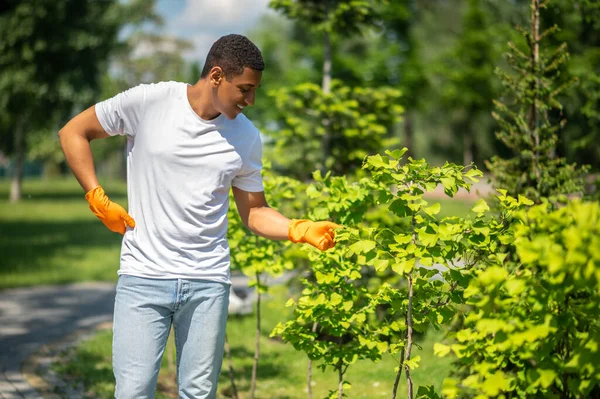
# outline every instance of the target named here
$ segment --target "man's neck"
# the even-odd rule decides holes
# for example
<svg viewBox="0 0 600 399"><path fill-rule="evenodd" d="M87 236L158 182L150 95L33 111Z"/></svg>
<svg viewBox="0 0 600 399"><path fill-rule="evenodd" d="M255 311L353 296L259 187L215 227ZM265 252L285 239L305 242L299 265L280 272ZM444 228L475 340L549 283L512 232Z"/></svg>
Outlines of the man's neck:
<svg viewBox="0 0 600 399"><path fill-rule="evenodd" d="M212 88L209 81L206 79L200 79L195 85L187 87L187 98L190 105L196 114L201 118L205 120L211 120L219 116L220 113L214 108L212 100Z"/></svg>

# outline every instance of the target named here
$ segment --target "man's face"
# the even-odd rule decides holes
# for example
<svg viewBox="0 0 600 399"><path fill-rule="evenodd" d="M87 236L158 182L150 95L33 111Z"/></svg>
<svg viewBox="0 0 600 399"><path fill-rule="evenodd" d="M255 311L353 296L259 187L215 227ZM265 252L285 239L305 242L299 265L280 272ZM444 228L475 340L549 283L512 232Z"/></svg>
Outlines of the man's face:
<svg viewBox="0 0 600 399"><path fill-rule="evenodd" d="M213 103L218 112L222 113L229 119L233 120L242 112L244 107L253 105L255 101L256 90L260 85L262 72L249 68L245 68L241 75L234 76L227 80L222 72L210 75L213 83Z"/></svg>

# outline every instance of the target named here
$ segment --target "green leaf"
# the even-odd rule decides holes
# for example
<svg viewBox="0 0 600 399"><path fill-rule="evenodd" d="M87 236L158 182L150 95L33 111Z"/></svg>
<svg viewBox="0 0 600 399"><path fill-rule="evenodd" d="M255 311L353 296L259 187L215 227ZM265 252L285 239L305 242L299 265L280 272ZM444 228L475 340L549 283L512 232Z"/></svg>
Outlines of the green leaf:
<svg viewBox="0 0 600 399"><path fill-rule="evenodd" d="M342 302L343 301L343 297L339 294L334 292L330 297L330 303L332 306L336 306Z"/></svg>
<svg viewBox="0 0 600 399"><path fill-rule="evenodd" d="M319 191L317 189L314 185L310 185L307 189L306 192L307 196L312 199L315 199L321 197L322 193Z"/></svg>
<svg viewBox="0 0 600 399"><path fill-rule="evenodd" d="M432 216L437 214L440 212L441 206L439 203L437 203L429 207L423 208L423 211L429 215Z"/></svg>
<svg viewBox="0 0 600 399"><path fill-rule="evenodd" d="M456 179L453 177L444 177L440 179L440 180L446 190L450 191L454 191L456 188Z"/></svg>
<svg viewBox="0 0 600 399"><path fill-rule="evenodd" d="M441 399L439 395L436 393L433 385L428 385L424 386L419 386L417 393L416 399Z"/></svg>
<svg viewBox="0 0 600 399"><path fill-rule="evenodd" d="M352 310L353 305L353 301L351 300L347 301L346 300L343 304L343 308L346 312L350 311L351 308Z"/></svg>
<svg viewBox="0 0 600 399"><path fill-rule="evenodd" d="M523 196L519 194L518 197L518 203L524 205L529 206L534 204L534 202Z"/></svg>
<svg viewBox="0 0 600 399"><path fill-rule="evenodd" d="M519 295L525 290L526 286L525 282L523 280L517 279L510 279L504 283L504 287L506 290L509 296L514 297Z"/></svg>
<svg viewBox="0 0 600 399"><path fill-rule="evenodd" d="M339 280L339 278L335 273L325 274L319 271L318 270L315 274L316 279L318 284L330 284Z"/></svg>
<svg viewBox="0 0 600 399"><path fill-rule="evenodd" d="M376 247L376 242L371 240L362 240L352 244L349 248L349 255L356 254L362 254L366 253L370 251Z"/></svg>
<svg viewBox="0 0 600 399"><path fill-rule="evenodd" d="M410 370L412 370L418 367L419 366L419 362L421 359L420 355L418 355L411 359L405 360L405 365L409 367Z"/></svg>
<svg viewBox="0 0 600 399"><path fill-rule="evenodd" d="M479 214L481 214L489 210L490 209L485 200L484 199L480 199L471 209L472 212Z"/></svg>
<svg viewBox="0 0 600 399"><path fill-rule="evenodd" d="M484 175L483 174L480 170L473 168L472 168L463 175L468 178L472 181L474 182L478 182L480 180L476 177L481 177Z"/></svg>
<svg viewBox="0 0 600 399"><path fill-rule="evenodd" d="M388 259L377 259L375 260L374 261L374 267L377 272L380 272L385 270L389 266L390 260Z"/></svg>
<svg viewBox="0 0 600 399"><path fill-rule="evenodd" d="M398 274L410 273L412 270L414 266L415 262L415 258L410 258L412 259L404 259L397 262L392 265L392 270Z"/></svg>
<svg viewBox="0 0 600 399"><path fill-rule="evenodd" d="M400 159L408 150L409 149L405 147L401 149L392 150L394 151L387 150L386 149L385 154L395 159Z"/></svg>
<svg viewBox="0 0 600 399"><path fill-rule="evenodd" d="M495 189L501 194L498 196L497 197L501 199L505 199L507 195L507 190L503 189Z"/></svg>
<svg viewBox="0 0 600 399"><path fill-rule="evenodd" d="M372 166L376 168L390 168L389 162L384 161L381 155L377 153L377 155L367 157L367 164Z"/></svg>
<svg viewBox="0 0 600 399"><path fill-rule="evenodd" d="M505 281L506 277L508 276L508 272L505 269L498 266L491 266L481 272L477 278L477 279L483 287L488 287Z"/></svg>
<svg viewBox="0 0 600 399"><path fill-rule="evenodd" d="M485 380L481 386L482 389L487 395L495 397L499 395L502 392L509 391L510 387L511 378L506 378L504 372L500 371L496 371L495 373L491 375Z"/></svg>
<svg viewBox="0 0 600 399"><path fill-rule="evenodd" d="M435 233L429 233L424 230L420 230L418 234L419 239L423 245L429 247L434 246L437 242L439 238L439 234Z"/></svg>
<svg viewBox="0 0 600 399"><path fill-rule="evenodd" d="M549 369L550 370L539 369L537 370L540 375L539 379L538 380L544 389L550 387L556 378L557 377L557 373L553 370Z"/></svg>
<svg viewBox="0 0 600 399"><path fill-rule="evenodd" d="M408 234L398 234L394 236L394 240L399 244L407 244L411 242L412 238L412 236Z"/></svg>
<svg viewBox="0 0 600 399"><path fill-rule="evenodd" d="M450 351L450 347L446 345L438 343L435 343L433 348L435 356L442 357L446 356Z"/></svg>

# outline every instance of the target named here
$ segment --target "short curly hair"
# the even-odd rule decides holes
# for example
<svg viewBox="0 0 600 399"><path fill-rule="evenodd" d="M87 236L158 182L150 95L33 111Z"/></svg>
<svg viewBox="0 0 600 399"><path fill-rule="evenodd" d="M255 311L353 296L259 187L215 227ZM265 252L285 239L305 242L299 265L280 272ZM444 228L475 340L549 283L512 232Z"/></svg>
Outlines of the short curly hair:
<svg viewBox="0 0 600 399"><path fill-rule="evenodd" d="M235 76L241 75L246 67L259 71L264 71L264 61L261 53L257 46L246 37L238 34L229 34L218 39L212 46L207 56L206 61L201 74L201 78L207 77L211 69L216 66L221 67L225 75L228 80Z"/></svg>

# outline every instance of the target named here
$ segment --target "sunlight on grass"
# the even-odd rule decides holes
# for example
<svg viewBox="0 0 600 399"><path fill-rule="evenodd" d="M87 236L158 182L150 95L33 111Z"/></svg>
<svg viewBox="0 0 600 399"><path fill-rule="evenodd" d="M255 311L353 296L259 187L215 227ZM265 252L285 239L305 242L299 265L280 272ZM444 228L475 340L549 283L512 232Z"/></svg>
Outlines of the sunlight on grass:
<svg viewBox="0 0 600 399"><path fill-rule="evenodd" d="M8 201L9 182L5 181L0 182L0 251L2 258L0 265L0 289L21 286L66 283L85 281L116 281L117 276L121 239L120 235L111 232L91 213L83 196L83 191L74 179L46 181L25 181L23 188L23 201L13 204ZM110 190L117 194L114 199L126 206L126 198L122 196L125 191L125 183L108 183Z"/></svg>

